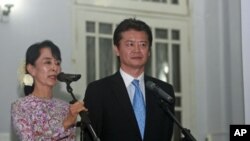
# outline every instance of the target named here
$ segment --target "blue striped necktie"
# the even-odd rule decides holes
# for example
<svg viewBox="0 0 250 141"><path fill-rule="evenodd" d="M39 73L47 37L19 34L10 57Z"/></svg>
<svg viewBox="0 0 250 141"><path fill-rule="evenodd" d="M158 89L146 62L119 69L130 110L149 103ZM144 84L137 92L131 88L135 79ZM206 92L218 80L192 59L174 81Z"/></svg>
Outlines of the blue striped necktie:
<svg viewBox="0 0 250 141"><path fill-rule="evenodd" d="M133 100L133 107L136 118L140 131L142 137L142 139L144 135L145 121L145 106L143 96L141 90L139 86L139 80L133 80L132 83L135 87L135 92Z"/></svg>

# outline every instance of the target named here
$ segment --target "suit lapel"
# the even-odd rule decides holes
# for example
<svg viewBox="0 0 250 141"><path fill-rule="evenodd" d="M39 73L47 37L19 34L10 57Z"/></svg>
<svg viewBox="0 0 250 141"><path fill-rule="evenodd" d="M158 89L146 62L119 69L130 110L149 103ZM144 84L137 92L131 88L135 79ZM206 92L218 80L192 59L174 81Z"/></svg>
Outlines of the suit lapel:
<svg viewBox="0 0 250 141"><path fill-rule="evenodd" d="M132 125L132 128L130 129L137 129L138 133L139 134L140 134L139 129L137 125L137 122L134 113L132 105L130 101L126 87L124 82L119 71L118 72L114 74L113 81L112 83L115 97L120 105L123 109L122 112L125 112L126 116L127 114L129 118L128 121L132 124L128 124L128 125Z"/></svg>
<svg viewBox="0 0 250 141"><path fill-rule="evenodd" d="M151 100L155 98L154 97L152 94L152 91L145 86L145 90L146 104L146 120L145 129L146 129L144 134L145 134L144 138L146 141L148 133L152 132L150 131L151 129L146 126L150 126L150 124L153 124L148 122L150 121L156 121L153 119L155 114L153 113L156 112L152 107L155 107L152 105L155 105L155 101ZM150 78L146 76L144 76L144 83L146 84L147 81L151 79Z"/></svg>

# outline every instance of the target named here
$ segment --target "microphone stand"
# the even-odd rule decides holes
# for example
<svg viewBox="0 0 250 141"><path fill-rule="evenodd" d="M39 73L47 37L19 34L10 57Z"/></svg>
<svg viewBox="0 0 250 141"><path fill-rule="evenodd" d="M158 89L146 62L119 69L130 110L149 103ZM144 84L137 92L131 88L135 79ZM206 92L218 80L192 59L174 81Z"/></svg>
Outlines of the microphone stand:
<svg viewBox="0 0 250 141"><path fill-rule="evenodd" d="M100 140L93 129L93 128L91 124L90 120L87 115L87 112L80 111L82 112L79 113L81 118L80 124L78 124L76 125L81 127L80 136L80 140L83 141L84 137L83 139L84 133L84 128L87 127L87 128L91 134L93 138L94 141L100 141ZM71 81L66 81L66 83L67 87L66 87L68 92L70 93L73 99L70 103L72 104L76 102L77 102L77 100L74 95L73 92L73 90L70 85Z"/></svg>
<svg viewBox="0 0 250 141"><path fill-rule="evenodd" d="M179 127L181 131L184 136L184 138L182 138L182 141L197 141L192 135L190 132L190 130L186 128L183 128L180 123L176 118L174 114L172 113L168 107L168 102L167 104L164 100L160 99L160 104L161 106L164 110L174 121L178 127Z"/></svg>

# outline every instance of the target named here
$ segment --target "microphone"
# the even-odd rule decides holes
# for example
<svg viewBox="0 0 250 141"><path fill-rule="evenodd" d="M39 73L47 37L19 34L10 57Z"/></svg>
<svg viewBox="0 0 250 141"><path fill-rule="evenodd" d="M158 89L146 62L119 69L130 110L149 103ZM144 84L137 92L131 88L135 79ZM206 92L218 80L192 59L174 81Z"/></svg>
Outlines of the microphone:
<svg viewBox="0 0 250 141"><path fill-rule="evenodd" d="M79 74L67 74L63 72L62 72L57 75L57 79L62 82L70 82L79 80L81 77L81 75Z"/></svg>
<svg viewBox="0 0 250 141"><path fill-rule="evenodd" d="M146 87L151 90L157 92L160 97L161 98L167 102L171 104L173 104L174 100L173 98L158 86L153 82L151 81L147 81L146 83Z"/></svg>

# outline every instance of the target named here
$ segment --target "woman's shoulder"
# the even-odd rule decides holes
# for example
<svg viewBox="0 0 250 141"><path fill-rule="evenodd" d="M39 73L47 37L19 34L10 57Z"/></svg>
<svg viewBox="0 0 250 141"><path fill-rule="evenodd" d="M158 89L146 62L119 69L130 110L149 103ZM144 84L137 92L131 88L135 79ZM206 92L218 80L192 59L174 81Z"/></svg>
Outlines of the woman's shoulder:
<svg viewBox="0 0 250 141"><path fill-rule="evenodd" d="M30 96L26 96L24 97L19 98L12 103L11 106L12 111L15 110L13 111L18 110L19 110L23 108L28 108L26 107L31 104L27 104L30 103L31 99L31 97Z"/></svg>
<svg viewBox="0 0 250 141"><path fill-rule="evenodd" d="M28 96L22 97L19 98L12 103L12 105L18 105L28 102L26 101L30 101L30 99L31 99L29 95Z"/></svg>

